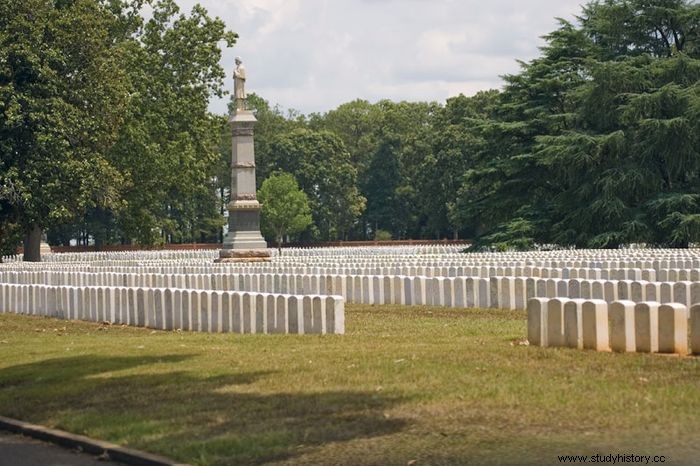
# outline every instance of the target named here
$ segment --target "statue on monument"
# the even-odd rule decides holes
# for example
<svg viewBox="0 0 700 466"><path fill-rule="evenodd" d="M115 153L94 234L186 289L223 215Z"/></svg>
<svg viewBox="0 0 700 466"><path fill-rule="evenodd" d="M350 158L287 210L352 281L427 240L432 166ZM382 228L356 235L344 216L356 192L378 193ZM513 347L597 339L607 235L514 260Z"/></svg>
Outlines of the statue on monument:
<svg viewBox="0 0 700 466"><path fill-rule="evenodd" d="M246 98L245 87L246 75L244 66L242 65L242 61L240 57L235 58L236 67L234 70L234 88L235 110L246 110Z"/></svg>

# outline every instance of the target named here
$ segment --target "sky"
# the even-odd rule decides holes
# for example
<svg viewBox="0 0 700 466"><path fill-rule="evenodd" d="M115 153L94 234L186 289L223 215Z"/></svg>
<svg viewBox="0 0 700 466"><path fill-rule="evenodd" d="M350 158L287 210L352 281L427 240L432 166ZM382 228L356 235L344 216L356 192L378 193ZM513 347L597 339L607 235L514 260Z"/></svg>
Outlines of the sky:
<svg viewBox="0 0 700 466"><path fill-rule="evenodd" d="M236 55L242 58L247 74L246 89L285 109L294 109L306 114L331 110L343 103L359 98L375 102L382 99L443 102L449 97L461 94L472 95L481 90L500 88L503 83L499 76L519 71L517 60L527 61L538 56L538 47L544 44L541 36L557 28L556 16L573 22L583 0L176 0L184 12L189 12L196 2L204 6L211 16L218 16L240 36L236 46L224 50L222 62L227 74L226 86L232 92L232 72ZM210 110L222 114L226 113L226 98L211 101Z"/></svg>

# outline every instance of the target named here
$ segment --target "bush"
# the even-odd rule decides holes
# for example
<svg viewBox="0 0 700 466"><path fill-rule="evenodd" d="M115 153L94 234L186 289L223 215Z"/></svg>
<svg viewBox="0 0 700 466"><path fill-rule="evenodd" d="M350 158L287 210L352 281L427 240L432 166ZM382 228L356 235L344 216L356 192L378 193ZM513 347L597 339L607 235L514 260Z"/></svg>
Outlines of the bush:
<svg viewBox="0 0 700 466"><path fill-rule="evenodd" d="M384 230L378 229L375 233L375 238L373 238L377 241L388 241L392 239L392 235L391 232Z"/></svg>

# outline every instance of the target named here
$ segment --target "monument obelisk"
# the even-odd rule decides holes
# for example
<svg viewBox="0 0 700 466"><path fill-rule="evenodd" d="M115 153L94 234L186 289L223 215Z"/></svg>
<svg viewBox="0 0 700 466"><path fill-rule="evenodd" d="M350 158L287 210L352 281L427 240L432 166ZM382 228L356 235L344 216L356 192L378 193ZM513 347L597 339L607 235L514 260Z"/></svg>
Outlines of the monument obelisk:
<svg viewBox="0 0 700 466"><path fill-rule="evenodd" d="M254 143L254 126L257 121L252 111L248 110L246 106L245 79L246 81L245 69L240 58L236 57L236 67L234 71L234 109L229 119L232 132L231 193L231 200L228 206L228 232L224 239L223 249L217 262L231 262L264 261L270 258L271 252L260 232L260 214L261 206L256 197L256 185Z"/></svg>

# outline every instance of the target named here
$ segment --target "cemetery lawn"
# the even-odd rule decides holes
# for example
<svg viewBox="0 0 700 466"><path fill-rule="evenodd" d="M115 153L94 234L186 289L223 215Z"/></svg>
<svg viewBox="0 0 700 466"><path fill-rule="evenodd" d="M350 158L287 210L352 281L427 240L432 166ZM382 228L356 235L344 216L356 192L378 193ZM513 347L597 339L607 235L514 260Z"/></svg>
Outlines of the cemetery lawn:
<svg viewBox="0 0 700 466"><path fill-rule="evenodd" d="M300 464L445 464L558 464L557 455L631 454L665 455L666 464L697 464L700 460L700 358L634 354L615 354L563 349L545 349L519 345L527 330L523 311L463 310L420 307L350 305L346 309L346 336L284 336L178 333L0 314L0 414L157 453L191 464L218 465L259 463Z"/></svg>

